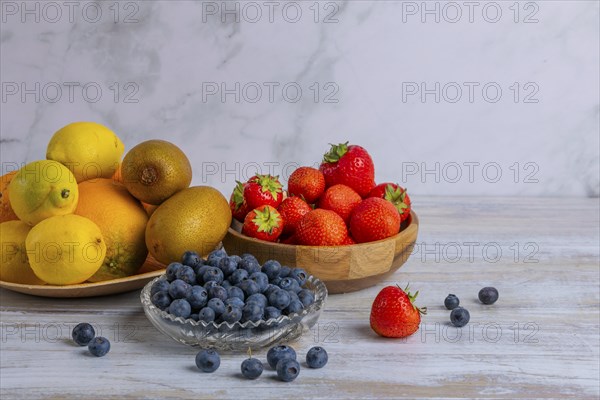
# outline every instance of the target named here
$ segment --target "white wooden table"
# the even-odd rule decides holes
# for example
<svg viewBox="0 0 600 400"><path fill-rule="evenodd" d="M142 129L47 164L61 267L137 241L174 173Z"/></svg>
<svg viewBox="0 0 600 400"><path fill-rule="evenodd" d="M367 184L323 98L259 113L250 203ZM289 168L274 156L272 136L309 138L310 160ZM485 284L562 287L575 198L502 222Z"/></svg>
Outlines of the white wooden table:
<svg viewBox="0 0 600 400"><path fill-rule="evenodd" d="M37 397L136 398L218 398L241 399L266 398L417 398L421 397L536 398L599 398L599 199L435 198L416 199L415 208L421 222L417 251L390 280L372 288L350 294L330 296L317 327L293 344L301 356L316 343L328 349L330 362L323 370L303 369L298 379L290 384L277 381L269 369L256 381L241 380L239 370L243 355L223 355L220 369L214 374L201 374L194 365L195 350L176 343L157 332L145 318L136 292L100 298L61 300L34 297L0 290L0 397L32 399ZM420 289L419 304L429 306L419 332L405 340L382 339L369 329L369 307L381 287L397 282ZM96 325L113 344L108 356L97 359L70 342L70 328L84 320ZM448 293L456 293L471 313L471 323L460 330L449 325L449 313L441 304ZM478 289L491 284L499 289L501 299L493 306L482 306L477 300ZM265 350L255 355L265 359Z"/></svg>

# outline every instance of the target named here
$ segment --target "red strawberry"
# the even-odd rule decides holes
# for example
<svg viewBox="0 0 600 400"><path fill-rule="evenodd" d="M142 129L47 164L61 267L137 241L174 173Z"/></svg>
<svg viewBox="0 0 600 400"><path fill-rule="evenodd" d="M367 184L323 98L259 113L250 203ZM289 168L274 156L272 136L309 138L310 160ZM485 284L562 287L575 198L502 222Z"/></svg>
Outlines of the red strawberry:
<svg viewBox="0 0 600 400"><path fill-rule="evenodd" d="M298 197L289 197L284 199L278 208L278 210L284 221L283 233L287 235L292 235L296 230L297 225L304 215L311 211L312 209L305 201Z"/></svg>
<svg viewBox="0 0 600 400"><path fill-rule="evenodd" d="M379 197L391 202L397 209L400 215L402 222L409 217L411 209L411 201L406 190L397 184L391 183L383 183L374 187L369 194L368 197Z"/></svg>
<svg viewBox="0 0 600 400"><path fill-rule="evenodd" d="M269 205L275 208L277 208L283 199L283 195L282 186L278 179L278 177L269 175L256 175L250 179L244 188L244 197L248 205L249 210L253 210L263 205Z"/></svg>
<svg viewBox="0 0 600 400"><path fill-rule="evenodd" d="M251 211L246 215L242 229L242 233L247 236L262 240L273 242L276 241L282 232L283 228L283 221L278 211L273 207L268 205L264 205Z"/></svg>
<svg viewBox="0 0 600 400"><path fill-rule="evenodd" d="M426 314L426 308L418 308L413 304L419 292L418 291L413 295L408 291L408 286L403 290L397 286L387 286L380 291L373 303L370 316L370 324L372 329L380 336L395 338L399 338L406 337L414 333L418 330L421 320L421 314Z"/></svg>
<svg viewBox="0 0 600 400"><path fill-rule="evenodd" d="M297 243L296 236L294 235L288 237L280 239L280 243L285 244L292 245L296 245Z"/></svg>
<svg viewBox="0 0 600 400"><path fill-rule="evenodd" d="M233 217L240 222L243 222L249 210L246 202L244 198L244 186L246 185L236 180L237 184L232 193L229 204L232 212Z"/></svg>
<svg viewBox="0 0 600 400"><path fill-rule="evenodd" d="M340 215L346 224L349 222L350 216L353 210L362 200L360 195L351 188L345 185L339 184L327 189L324 194L319 200L319 208L331 210Z"/></svg>
<svg viewBox="0 0 600 400"><path fill-rule="evenodd" d="M325 178L322 172L312 167L300 167L291 174L288 181L288 190L289 194L305 198L307 203L314 203L323 193L325 189Z"/></svg>
<svg viewBox="0 0 600 400"><path fill-rule="evenodd" d="M299 244L313 246L334 246L341 245L348 235L347 229L346 225L341 217L333 211L321 209L315 209L306 214L300 221L297 227L296 234L296 238Z"/></svg>
<svg viewBox="0 0 600 400"><path fill-rule="evenodd" d="M372 197L364 200L354 208L350 220L350 229L352 236L357 243L369 242L384 239L398 233L400 228L400 215L394 206L386 200L376 197Z"/></svg>
<svg viewBox="0 0 600 400"><path fill-rule="evenodd" d="M366 197L375 185L374 176L374 164L368 152L362 147L355 145L349 145L345 143L331 146L331 150L325 154L320 169L323 173L325 177L327 188L336 184L344 184L355 190L362 198Z"/></svg>
<svg viewBox="0 0 600 400"><path fill-rule="evenodd" d="M348 235L344 240L342 243L342 245L353 245L357 243L352 239L352 237Z"/></svg>

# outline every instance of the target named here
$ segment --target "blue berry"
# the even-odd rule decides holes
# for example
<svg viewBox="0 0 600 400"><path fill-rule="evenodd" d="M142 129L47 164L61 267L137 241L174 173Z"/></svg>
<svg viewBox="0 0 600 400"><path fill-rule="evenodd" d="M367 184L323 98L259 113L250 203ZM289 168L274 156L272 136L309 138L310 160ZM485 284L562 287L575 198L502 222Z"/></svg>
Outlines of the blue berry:
<svg viewBox="0 0 600 400"><path fill-rule="evenodd" d="M228 293L226 289L221 286L215 286L211 288L210 288L208 292L209 298L216 298L220 299L224 302L228 297Z"/></svg>
<svg viewBox="0 0 600 400"><path fill-rule="evenodd" d="M183 267L183 264L176 262L172 262L167 266L165 274L168 281L171 282L178 278L176 278L176 274L179 269Z"/></svg>
<svg viewBox="0 0 600 400"><path fill-rule="evenodd" d="M305 284L307 279L308 275L304 269L299 268L295 268L293 269L292 269L289 276L295 279L299 284L301 286Z"/></svg>
<svg viewBox="0 0 600 400"><path fill-rule="evenodd" d="M229 298L234 297L236 297L243 301L244 301L245 297L243 290L236 286L232 286L228 288L227 289L228 296Z"/></svg>
<svg viewBox="0 0 600 400"><path fill-rule="evenodd" d="M498 299L499 298L499 294L497 289L493 287L485 287L480 290L478 295L479 299L483 304L488 305L494 304Z"/></svg>
<svg viewBox="0 0 600 400"><path fill-rule="evenodd" d="M296 360L296 353L294 349L290 346L284 345L279 345L271 348L267 353L267 361L270 366L275 369L279 361L285 359L289 359Z"/></svg>
<svg viewBox="0 0 600 400"><path fill-rule="evenodd" d="M184 265L176 271L176 278L182 280L187 283L192 285L196 283L196 275L192 267L185 265Z"/></svg>
<svg viewBox="0 0 600 400"><path fill-rule="evenodd" d="M300 365L296 360L292 359L282 359L277 363L276 367L277 375L279 379L285 382L290 382L296 379L299 374L300 370Z"/></svg>
<svg viewBox="0 0 600 400"><path fill-rule="evenodd" d="M300 313L303 309L304 307L301 301L297 300L292 300L288 306L283 311L284 314L289 315L297 313Z"/></svg>
<svg viewBox="0 0 600 400"><path fill-rule="evenodd" d="M256 261L248 259L242 259L242 260L239 265L239 268L246 270L248 273L250 275L256 272L260 272L260 264Z"/></svg>
<svg viewBox="0 0 600 400"><path fill-rule="evenodd" d="M271 293L268 299L270 305L275 307L281 310L285 309L290 303L291 299L289 293L284 290L280 289Z"/></svg>
<svg viewBox="0 0 600 400"><path fill-rule="evenodd" d="M263 293L267 298L271 295L270 294L277 290L280 290L279 286L270 283L267 287L263 292Z"/></svg>
<svg viewBox="0 0 600 400"><path fill-rule="evenodd" d="M287 290L287 291L290 296L290 302L295 301L300 301L299 297L298 297L297 293L292 290Z"/></svg>
<svg viewBox="0 0 600 400"><path fill-rule="evenodd" d="M279 277L276 278L270 281L270 284L276 285L279 289L279 285L283 278Z"/></svg>
<svg viewBox="0 0 600 400"><path fill-rule="evenodd" d="M194 268L197 278L197 284L202 285L206 284L205 283L203 278L204 274L211 266L206 264Z"/></svg>
<svg viewBox="0 0 600 400"><path fill-rule="evenodd" d="M218 266L219 270L220 268L224 275L224 276L228 276L232 274L233 272L237 270L237 262L230 257L225 257L221 259L220 260Z"/></svg>
<svg viewBox="0 0 600 400"><path fill-rule="evenodd" d="M281 265L278 261L274 260L268 260L263 264L262 268L262 272L266 274L269 280L270 280L274 279L278 277L281 269Z"/></svg>
<svg viewBox="0 0 600 400"><path fill-rule="evenodd" d="M191 315L190 313L189 319L191 319L195 321L199 321L199 314L197 313L192 313Z"/></svg>
<svg viewBox="0 0 600 400"><path fill-rule="evenodd" d="M230 275L229 280L231 284L236 285L249 278L249 275L247 271L242 269L239 269L235 271Z"/></svg>
<svg viewBox="0 0 600 400"><path fill-rule="evenodd" d="M289 276L291 272L291 268L287 266L282 266L280 270L279 277L283 279L284 278Z"/></svg>
<svg viewBox="0 0 600 400"><path fill-rule="evenodd" d="M315 346L310 349L307 353L306 357L306 361L307 365L311 368L321 368L327 364L328 360L328 355L325 349L319 346Z"/></svg>
<svg viewBox="0 0 600 400"><path fill-rule="evenodd" d="M170 295L166 292L159 292L154 294L151 298L151 302L158 308L162 310L164 310L168 308L172 301L172 299Z"/></svg>
<svg viewBox="0 0 600 400"><path fill-rule="evenodd" d="M258 285L255 281L248 279L241 282L237 285L244 293L246 297L248 297L256 293L260 293L260 289Z"/></svg>
<svg viewBox="0 0 600 400"><path fill-rule="evenodd" d="M249 261L247 260L253 261L257 263L259 263L258 262L257 258L253 255L248 253L243 253L241 257L241 260L244 260Z"/></svg>
<svg viewBox="0 0 600 400"><path fill-rule="evenodd" d="M221 286L225 288L225 289L229 289L227 288L232 287L232 284L228 281L230 280L225 279L221 284Z"/></svg>
<svg viewBox="0 0 600 400"><path fill-rule="evenodd" d="M235 306L239 307L240 309L244 307L245 304L244 301L237 297L228 297L224 302L224 303L227 307L228 305Z"/></svg>
<svg viewBox="0 0 600 400"><path fill-rule="evenodd" d="M191 291L191 285L179 279L175 279L170 285L168 294L174 299L185 299L190 295Z"/></svg>
<svg viewBox="0 0 600 400"><path fill-rule="evenodd" d="M206 290L201 286L195 286L191 287L190 295L186 298L189 303L193 309L198 310L202 308L207 304L208 298L208 294Z"/></svg>
<svg viewBox="0 0 600 400"><path fill-rule="evenodd" d="M272 306L267 306L269 307L265 307L263 315L264 320L275 319L281 316L281 310L278 309Z"/></svg>
<svg viewBox="0 0 600 400"><path fill-rule="evenodd" d="M251 321L256 322L261 320L263 315L264 309L259 305L255 303L246 303L242 310L242 322Z"/></svg>
<svg viewBox="0 0 600 400"><path fill-rule="evenodd" d="M215 287L220 286L218 282L214 281L208 281L210 282L206 282L203 287L207 292L211 289Z"/></svg>
<svg viewBox="0 0 600 400"><path fill-rule="evenodd" d="M168 292L169 286L169 282L165 279L158 279L152 286L150 291L150 295L152 296L156 293L159 292Z"/></svg>
<svg viewBox="0 0 600 400"><path fill-rule="evenodd" d="M222 249L220 249L212 252L208 255L207 259L207 263L213 267L217 267L219 262L222 258L227 257L227 253Z"/></svg>
<svg viewBox="0 0 600 400"><path fill-rule="evenodd" d="M215 316L220 316L225 310L225 305L221 299L217 298L213 298L208 301L207 306L211 308L215 312Z"/></svg>
<svg viewBox="0 0 600 400"><path fill-rule="evenodd" d="M191 315L191 306L186 299L176 299L169 305L168 312L172 315L176 317L180 317L186 319Z"/></svg>
<svg viewBox="0 0 600 400"><path fill-rule="evenodd" d="M213 309L209 307L205 307L200 310L198 314L198 318L200 321L211 322L215 320L215 313Z"/></svg>
<svg viewBox="0 0 600 400"><path fill-rule="evenodd" d="M462 327L466 325L469 321L470 320L470 316L469 311L462 307L458 307L454 309L453 309L450 315L450 319L452 324L457 327Z"/></svg>
<svg viewBox="0 0 600 400"><path fill-rule="evenodd" d="M297 295L300 301L301 301L305 308L309 306L314 303L315 299L313 292L307 289L302 289Z"/></svg>
<svg viewBox="0 0 600 400"><path fill-rule="evenodd" d="M457 307L458 307L460 302L457 296L453 294L449 294L444 301L444 304L447 310L452 310Z"/></svg>
<svg viewBox="0 0 600 400"><path fill-rule="evenodd" d="M193 268L204 263L202 258L201 258L199 254L193 251L185 251L182 257L181 263L185 265L189 266Z"/></svg>
<svg viewBox="0 0 600 400"><path fill-rule="evenodd" d="M240 307L232 305L227 305L224 312L222 313L221 318L226 322L230 323L234 323L238 321L242 318L242 310Z"/></svg>
<svg viewBox="0 0 600 400"><path fill-rule="evenodd" d="M240 256L236 255L231 255L233 256L229 256L229 258L235 261L237 266L241 261L242 259Z"/></svg>
<svg viewBox="0 0 600 400"><path fill-rule="evenodd" d="M241 372L244 377L250 379L256 379L262 374L263 370L263 366L262 362L258 359L254 358L248 358L242 362L241 367Z"/></svg>
<svg viewBox="0 0 600 400"><path fill-rule="evenodd" d="M247 298L245 301L246 304L255 303L259 305L260 307L264 308L268 305L268 301L265 295L261 293L255 293Z"/></svg>
<svg viewBox="0 0 600 400"><path fill-rule="evenodd" d="M107 354L110 350L110 343L108 339L99 336L90 341L88 345L88 349L92 355L97 357L101 357Z"/></svg>
<svg viewBox="0 0 600 400"><path fill-rule="evenodd" d="M72 338L78 345L83 346L87 345L95 336L95 331L93 327L88 323L79 323L73 328L72 333Z"/></svg>
<svg viewBox="0 0 600 400"><path fill-rule="evenodd" d="M269 284L269 279L266 274L265 274L261 272L256 272L252 274L251 274L249 278L251 280L255 281L257 284L261 293L265 290Z"/></svg>
<svg viewBox="0 0 600 400"><path fill-rule="evenodd" d="M297 293L301 290L301 288L297 280L291 277L285 277L287 278L283 278L279 284L280 288L284 289L285 290L291 290Z"/></svg>
<svg viewBox="0 0 600 400"><path fill-rule="evenodd" d="M206 283L211 281L215 281L219 284L224 280L224 276L222 271L218 268L214 267L210 267L204 272L203 277L203 281Z"/></svg>
<svg viewBox="0 0 600 400"><path fill-rule="evenodd" d="M196 355L195 360L196 366L202 371L207 373L211 373L215 371L219 368L220 364L220 356L215 350L211 349L205 349L207 350L202 350Z"/></svg>

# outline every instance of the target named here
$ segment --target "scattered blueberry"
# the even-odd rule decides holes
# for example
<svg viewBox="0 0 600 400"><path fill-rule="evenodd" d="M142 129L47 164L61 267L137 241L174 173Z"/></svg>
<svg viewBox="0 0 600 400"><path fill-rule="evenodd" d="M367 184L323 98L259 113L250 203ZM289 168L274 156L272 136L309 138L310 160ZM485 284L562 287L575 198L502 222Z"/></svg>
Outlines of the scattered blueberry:
<svg viewBox="0 0 600 400"><path fill-rule="evenodd" d="M199 321L211 322L215 320L215 313L213 309L207 306L201 309L198 314Z"/></svg>
<svg viewBox="0 0 600 400"><path fill-rule="evenodd" d="M248 279L243 281L236 285L244 292L244 293L246 297L248 297L252 295L260 292L260 288L256 282L250 279Z"/></svg>
<svg viewBox="0 0 600 400"><path fill-rule="evenodd" d="M305 308L309 306L314 303L315 299L313 292L307 289L302 289L297 295L300 301L301 301Z"/></svg>
<svg viewBox="0 0 600 400"><path fill-rule="evenodd" d="M327 364L328 360L328 355L325 349L319 346L315 346L310 349L307 353L306 357L306 361L307 365L311 368L321 368Z"/></svg>
<svg viewBox="0 0 600 400"><path fill-rule="evenodd" d="M230 275L229 280L230 281L232 285L236 285L249 278L249 275L247 271L242 269L239 269Z"/></svg>
<svg viewBox="0 0 600 400"><path fill-rule="evenodd" d="M453 310L454 308L458 307L460 302L457 296L453 294L449 294L444 301L444 303L445 307L449 310Z"/></svg>
<svg viewBox="0 0 600 400"><path fill-rule="evenodd" d="M284 314L289 315L297 313L300 313L303 309L304 307L301 301L297 300L294 300L290 302L290 304L283 310Z"/></svg>
<svg viewBox="0 0 600 400"><path fill-rule="evenodd" d="M269 284L269 279L266 274L265 274L261 272L256 272L252 274L251 274L249 278L251 280L255 281L257 284L261 293L265 290Z"/></svg>
<svg viewBox="0 0 600 400"><path fill-rule="evenodd" d="M282 311L277 308L272 306L267 306L269 307L265 307L263 316L264 320L274 319L279 317L280 315L281 317L281 312Z"/></svg>
<svg viewBox="0 0 600 400"><path fill-rule="evenodd" d="M488 305L494 304L498 299L499 298L499 294L497 289L493 287L485 287L480 290L478 295L479 299L483 304Z"/></svg>
<svg viewBox="0 0 600 400"><path fill-rule="evenodd" d="M170 295L166 292L159 292L154 294L151 298L151 302L158 308L162 310L164 310L168 308L171 303L172 299Z"/></svg>
<svg viewBox="0 0 600 400"><path fill-rule="evenodd" d="M211 349L207 349L199 351L195 358L195 362L197 367L204 372L208 373L212 373L218 369L220 365L220 356L215 350Z"/></svg>
<svg viewBox="0 0 600 400"><path fill-rule="evenodd" d="M255 303L259 305L259 306L263 308L267 307L268 303L268 301L265 295L261 293L255 293L247 298L245 301L246 304Z"/></svg>
<svg viewBox="0 0 600 400"><path fill-rule="evenodd" d="M78 345L83 346L88 345L92 339L94 339L95 335L95 331L93 327L88 323L79 323L73 328L72 333L72 338Z"/></svg>
<svg viewBox="0 0 600 400"><path fill-rule="evenodd" d="M169 282L165 279L159 279L152 285L150 293L151 296L158 292L168 292L169 286Z"/></svg>
<svg viewBox="0 0 600 400"><path fill-rule="evenodd" d="M286 345L279 345L271 348L267 353L267 362L272 368L276 368L278 362L283 359L291 359L296 360L296 353L294 349L290 346Z"/></svg>
<svg viewBox="0 0 600 400"><path fill-rule="evenodd" d="M299 374L300 370L300 366L298 362L294 359L282 359L277 363L276 367L277 375L279 379L285 382L290 382L296 379Z"/></svg>
<svg viewBox="0 0 600 400"><path fill-rule="evenodd" d="M287 291L281 289L271 293L268 299L270 305L275 307L281 310L285 309L290 303L291 299Z"/></svg>
<svg viewBox="0 0 600 400"><path fill-rule="evenodd" d="M227 305L224 312L222 313L221 318L226 322L230 323L234 323L241 320L242 318L242 310L240 307L232 305Z"/></svg>
<svg viewBox="0 0 600 400"><path fill-rule="evenodd" d="M201 286L195 286L191 287L190 295L186 298L192 308L193 309L198 310L202 308L207 304L208 298L208 294L206 290Z"/></svg>
<svg viewBox="0 0 600 400"><path fill-rule="evenodd" d="M262 268L262 272L266 274L269 280L270 280L274 279L278 277L281 269L281 265L278 261L274 260L268 260L263 264Z"/></svg>
<svg viewBox="0 0 600 400"><path fill-rule="evenodd" d="M191 315L191 305L187 300L183 299L176 299L169 305L168 310L169 313L176 317L180 317L186 319Z"/></svg>
<svg viewBox="0 0 600 400"><path fill-rule="evenodd" d="M173 262L168 265L165 272L167 280L171 282L178 278L176 278L176 274L178 270L182 267L183 267L183 264L177 262Z"/></svg>
<svg viewBox="0 0 600 400"><path fill-rule="evenodd" d="M241 372L243 376L249 379L256 379L262 374L263 370L263 366L262 362L258 359L254 358L248 358L242 362L241 367Z"/></svg>
<svg viewBox="0 0 600 400"><path fill-rule="evenodd" d="M299 268L295 268L291 270L289 277L291 277L295 279L299 284L301 286L305 284L307 279L308 275L304 269Z"/></svg>
<svg viewBox="0 0 600 400"><path fill-rule="evenodd" d="M204 263L202 259L199 255L199 254L193 251L185 251L182 257L181 263L185 265L189 266L193 268Z"/></svg>
<svg viewBox="0 0 600 400"><path fill-rule="evenodd" d="M168 294L174 299L185 299L190 295L191 291L191 285L179 279L175 279L170 285Z"/></svg>
<svg viewBox="0 0 600 400"><path fill-rule="evenodd" d="M110 348L110 343L108 339L99 336L90 341L88 345L88 349L92 355L97 357L101 357L105 355L109 352Z"/></svg>
<svg viewBox="0 0 600 400"><path fill-rule="evenodd" d="M259 305L255 303L247 303L242 310L242 322L251 321L256 322L261 320L263 316L263 308Z"/></svg>
<svg viewBox="0 0 600 400"><path fill-rule="evenodd" d="M227 287L228 296L229 298L234 297L238 298L243 301L244 301L245 297L243 290L236 286L232 286L228 288Z"/></svg>
<svg viewBox="0 0 600 400"><path fill-rule="evenodd" d="M207 268L203 275L203 281L206 283L211 281L215 281L219 284L224 280L224 276L222 271L218 268L214 267L210 267L208 268Z"/></svg>
<svg viewBox="0 0 600 400"><path fill-rule="evenodd" d="M452 324L457 327L462 327L466 325L469 321L470 320L470 316L469 311L462 307L458 307L454 309L453 309L450 315L450 319Z"/></svg>
<svg viewBox="0 0 600 400"><path fill-rule="evenodd" d="M220 299L224 302L228 297L228 293L227 291L224 287L216 285L218 286L214 286L209 289L208 294L209 298L216 298Z"/></svg>
<svg viewBox="0 0 600 400"><path fill-rule="evenodd" d="M196 275L192 267L185 265L184 265L178 269L176 273L176 279L179 279L191 285L192 285L196 283Z"/></svg>
<svg viewBox="0 0 600 400"><path fill-rule="evenodd" d="M225 310L225 305L221 299L217 298L213 298L208 301L207 306L211 308L215 312L215 316L220 316Z"/></svg>

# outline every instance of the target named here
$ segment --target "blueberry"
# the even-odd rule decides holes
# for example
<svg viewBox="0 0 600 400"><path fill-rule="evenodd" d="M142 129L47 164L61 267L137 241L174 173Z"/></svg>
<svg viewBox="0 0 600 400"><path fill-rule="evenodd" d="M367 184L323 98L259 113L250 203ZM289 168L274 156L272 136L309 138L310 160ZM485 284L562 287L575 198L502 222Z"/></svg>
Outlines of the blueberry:
<svg viewBox="0 0 600 400"><path fill-rule="evenodd" d="M265 290L269 284L269 279L266 274L265 274L261 272L256 272L252 274L251 274L249 278L251 280L255 281L257 284L261 293Z"/></svg>
<svg viewBox="0 0 600 400"><path fill-rule="evenodd" d="M211 322L214 321L215 317L215 313L213 309L209 307L204 307L199 311L198 316L199 320L207 322Z"/></svg>
<svg viewBox="0 0 600 400"><path fill-rule="evenodd" d="M208 292L209 298L216 298L220 299L224 302L228 297L228 293L226 289L221 286L214 286L210 288Z"/></svg>
<svg viewBox="0 0 600 400"><path fill-rule="evenodd" d="M253 255L248 253L243 253L240 260L253 261L257 263L259 263L258 262L257 258Z"/></svg>
<svg viewBox="0 0 600 400"><path fill-rule="evenodd" d="M239 268L240 268L247 271L249 275L250 275L256 272L260 272L260 265L257 261L248 259L242 259L242 260L239 264Z"/></svg>
<svg viewBox="0 0 600 400"><path fill-rule="evenodd" d="M275 291L271 293L268 299L270 305L282 310L289 305L291 300L290 296L287 291L279 289L280 290Z"/></svg>
<svg viewBox="0 0 600 400"><path fill-rule="evenodd" d="M221 286L225 288L225 289L229 289L227 288L232 287L232 284L228 281L230 280L225 279L221 284Z"/></svg>
<svg viewBox="0 0 600 400"><path fill-rule="evenodd" d="M268 305L268 301L266 297L266 296L261 293L255 293L247 298L245 301L246 304L255 303L259 305L260 307L264 308Z"/></svg>
<svg viewBox="0 0 600 400"><path fill-rule="evenodd" d="M445 304L446 309L451 310L459 306L459 302L460 302L457 296L453 294L449 294L444 301L444 306Z"/></svg>
<svg viewBox="0 0 600 400"><path fill-rule="evenodd" d="M281 265L278 261L274 260L268 260L263 264L262 268L262 272L266 274L269 280L270 280L274 279L278 277L281 269Z"/></svg>
<svg viewBox="0 0 600 400"><path fill-rule="evenodd" d="M189 319L191 319L195 321L199 321L199 314L197 313L192 313L191 315L190 313Z"/></svg>
<svg viewBox="0 0 600 400"><path fill-rule="evenodd" d="M158 279L152 286L150 291L150 295L153 296L155 293L160 292L168 292L169 286L169 282L165 279Z"/></svg>
<svg viewBox="0 0 600 400"><path fill-rule="evenodd" d="M307 289L302 289L297 295L300 301L301 301L305 308L309 306L314 303L315 299L313 292Z"/></svg>
<svg viewBox="0 0 600 400"><path fill-rule="evenodd" d="M263 370L263 366L262 362L258 359L254 358L248 358L242 362L241 367L241 372L244 377L250 379L256 379L262 374Z"/></svg>
<svg viewBox="0 0 600 400"><path fill-rule="evenodd" d="M191 315L191 305L187 300L183 299L176 299L169 305L168 312L176 317L180 317L186 319Z"/></svg>
<svg viewBox="0 0 600 400"><path fill-rule="evenodd" d="M221 318L226 322L230 323L234 323L238 321L242 318L242 310L240 307L233 305L227 305L224 312L222 313Z"/></svg>
<svg viewBox="0 0 600 400"><path fill-rule="evenodd" d="M239 256L237 255L233 255L228 257L232 260L235 261L236 265L237 265L241 262L242 258Z"/></svg>
<svg viewBox="0 0 600 400"><path fill-rule="evenodd" d="M480 290L478 295L479 299L483 304L488 305L494 304L498 299L499 298L499 294L497 289L493 287L485 287Z"/></svg>
<svg viewBox="0 0 600 400"><path fill-rule="evenodd" d="M260 292L260 289L258 285L255 281L248 279L241 282L237 285L244 293L246 297L248 297L252 295Z"/></svg>
<svg viewBox="0 0 600 400"><path fill-rule="evenodd" d="M201 258L199 254L193 251L185 251L182 257L181 263L185 265L189 266L193 268L204 263L202 258Z"/></svg>
<svg viewBox="0 0 600 400"><path fill-rule="evenodd" d="M227 289L228 296L229 298L234 297L238 298L243 301L245 298L245 296L243 290L236 286L232 286L228 288Z"/></svg>
<svg viewBox="0 0 600 400"><path fill-rule="evenodd" d="M207 258L207 263L213 267L217 267L219 263L219 262L222 258L227 257L227 253L222 249L218 250L216 250L210 253Z"/></svg>
<svg viewBox="0 0 600 400"><path fill-rule="evenodd" d="M207 270L207 269L211 267L210 265L204 264L206 265L202 265L195 268L194 269L195 272L197 277L197 283L200 285L204 285L204 283L205 283L203 278L204 274Z"/></svg>
<svg viewBox="0 0 600 400"><path fill-rule="evenodd" d="M208 301L207 306L211 308L215 312L215 316L220 316L225 310L225 305L221 299L217 298L213 298Z"/></svg>
<svg viewBox="0 0 600 400"><path fill-rule="evenodd" d="M287 266L282 266L280 270L279 277L283 279L284 278L289 276L291 272L291 268Z"/></svg>
<svg viewBox="0 0 600 400"><path fill-rule="evenodd" d="M190 295L186 298L189 303L193 309L198 310L202 308L207 304L208 298L208 294L206 290L201 286L195 286L191 287Z"/></svg>
<svg viewBox="0 0 600 400"><path fill-rule="evenodd" d="M285 277L287 278L283 278L279 284L280 288L284 289L285 290L292 290L297 293L301 290L301 288L297 280L291 277Z"/></svg>
<svg viewBox="0 0 600 400"><path fill-rule="evenodd" d="M290 302L295 301L300 301L300 300L297 294L292 290L287 290L287 291L290 296Z"/></svg>
<svg viewBox="0 0 600 400"><path fill-rule="evenodd" d="M235 306L239 307L240 309L244 307L245 304L244 301L237 297L228 297L224 302L224 303L227 307L228 305Z"/></svg>
<svg viewBox="0 0 600 400"><path fill-rule="evenodd" d="M154 294L151 298L151 302L158 308L162 310L164 310L168 308L171 303L172 299L170 295L166 292L159 292Z"/></svg>
<svg viewBox="0 0 600 400"><path fill-rule="evenodd" d="M224 276L228 276L232 274L233 272L237 270L237 262L230 257L223 257L225 258L221 258L219 262L218 267L222 271Z"/></svg>
<svg viewBox="0 0 600 400"><path fill-rule="evenodd" d="M220 286L216 281L208 281L210 282L206 282L203 287L207 292L211 289L215 287Z"/></svg>
<svg viewBox="0 0 600 400"><path fill-rule="evenodd" d="M110 348L110 343L108 339L99 336L90 341L88 345L88 349L92 355L97 357L101 357L105 355L109 352Z"/></svg>
<svg viewBox="0 0 600 400"><path fill-rule="evenodd" d="M238 269L230 275L229 280L231 284L236 285L249 278L249 275L247 271L242 269Z"/></svg>
<svg viewBox="0 0 600 400"><path fill-rule="evenodd" d="M327 364L328 360L328 355L325 349L319 346L315 346L310 349L307 353L306 357L306 361L307 365L311 368L321 368Z"/></svg>
<svg viewBox="0 0 600 400"><path fill-rule="evenodd" d="M293 278L298 282L300 286L304 285L307 279L308 275L304 269L299 268L295 268L291 270L289 277Z"/></svg>
<svg viewBox="0 0 600 400"><path fill-rule="evenodd" d="M220 284L224 279L223 272L218 268L214 267L211 267L207 268L203 275L203 280L206 284L206 282L214 281Z"/></svg>
<svg viewBox="0 0 600 400"><path fill-rule="evenodd" d="M168 265L165 272L167 280L171 282L178 278L176 278L176 274L178 270L182 267L183 267L183 264L177 262L173 262Z"/></svg>
<svg viewBox="0 0 600 400"><path fill-rule="evenodd" d="M170 285L169 290L169 295L174 299L185 299L190 295L191 291L191 285L179 279L175 279Z"/></svg>
<svg viewBox="0 0 600 400"><path fill-rule="evenodd" d="M95 336L95 331L93 327L88 323L79 323L73 328L72 333L72 338L78 345L83 346L87 345Z"/></svg>
<svg viewBox="0 0 600 400"><path fill-rule="evenodd" d="M246 303L242 310L242 322L251 321L256 322L261 320L263 315L264 309L259 305L255 303Z"/></svg>
<svg viewBox="0 0 600 400"><path fill-rule="evenodd" d="M192 267L185 265L184 265L178 269L176 273L176 278L182 280L187 283L192 285L196 283L196 275Z"/></svg>
<svg viewBox="0 0 600 400"><path fill-rule="evenodd" d="M470 320L470 316L469 311L462 307L458 307L454 309L453 309L450 315L450 319L452 324L457 327L462 327L466 325L469 321Z"/></svg>
<svg viewBox="0 0 600 400"><path fill-rule="evenodd" d="M301 301L297 300L292 300L288 306L283 311L284 314L289 315L297 313L300 313L303 309L304 307Z"/></svg>
<svg viewBox="0 0 600 400"><path fill-rule="evenodd" d="M281 310L272 306L264 307L264 311L263 316L264 320L275 319L281 316Z"/></svg>
<svg viewBox="0 0 600 400"><path fill-rule="evenodd" d="M289 359L296 360L296 353L294 349L290 346L284 345L279 345L271 348L267 353L267 362L272 368L276 368L278 362L283 359Z"/></svg>
<svg viewBox="0 0 600 400"><path fill-rule="evenodd" d="M267 287L263 292L264 295L268 298L272 292L277 291L275 290L280 290L279 286L270 283Z"/></svg>
<svg viewBox="0 0 600 400"><path fill-rule="evenodd" d="M195 360L196 366L202 371L207 373L211 373L215 371L219 368L220 364L220 356L215 350L211 349L206 349L201 351L196 355Z"/></svg>
<svg viewBox="0 0 600 400"><path fill-rule="evenodd" d="M294 380L299 375L300 369L300 365L296 360L292 359L282 359L277 363L276 367L277 375L279 379L285 382L290 382Z"/></svg>
<svg viewBox="0 0 600 400"><path fill-rule="evenodd" d="M272 284L278 287L279 289L279 285L281 281L284 278L278 277L270 281L270 284Z"/></svg>

